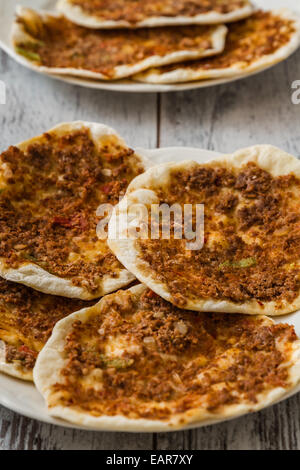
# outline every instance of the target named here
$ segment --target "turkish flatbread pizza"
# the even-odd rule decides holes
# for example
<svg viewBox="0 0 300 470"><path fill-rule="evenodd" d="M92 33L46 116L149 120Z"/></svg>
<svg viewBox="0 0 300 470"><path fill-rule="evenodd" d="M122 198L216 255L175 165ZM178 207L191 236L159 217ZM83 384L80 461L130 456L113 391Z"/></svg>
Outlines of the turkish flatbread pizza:
<svg viewBox="0 0 300 470"><path fill-rule="evenodd" d="M253 13L254 9L253 5L247 0L142 0L110 0L109 2L106 0L58 0L57 7L71 22L91 28L129 28L152 27L167 25L208 24L226 23L240 19L249 16Z"/></svg>
<svg viewBox="0 0 300 470"><path fill-rule="evenodd" d="M83 299L97 298L128 284L135 278L118 261L107 246L105 236L97 237L96 228L109 214L110 206L115 205L124 194L129 182L143 171L148 162L135 154L113 130L104 125L79 121L59 125L46 133L10 148L0 155L0 275L9 280L24 284L45 293ZM108 214L104 211L97 212L98 206L107 207Z"/></svg>
<svg viewBox="0 0 300 470"><path fill-rule="evenodd" d="M61 297L44 294L20 284L14 283L0 278L0 371L18 378L26 380L32 380L32 371L38 354L50 336L54 326L58 321L72 313L83 308L91 305L91 302L74 299L69 299Z"/></svg>
<svg viewBox="0 0 300 470"><path fill-rule="evenodd" d="M165 299L182 308L201 311L254 314L278 315L293 312L300 308L300 161L275 147L262 145L248 148L203 164L192 161L164 164L154 167L135 179L129 186L125 197L116 207L109 224L109 245L122 264L142 282Z"/></svg>
<svg viewBox="0 0 300 470"><path fill-rule="evenodd" d="M76 25L61 15L41 13L25 8L20 7L17 11L17 17L13 27L12 38L14 48L20 61L41 72L48 73L74 75L82 77L106 80L118 79L130 76L148 68L182 61L195 59L220 53L224 48L227 29L224 25L210 26L184 26L176 28L164 28L133 30L129 31L115 30L104 31L89 29Z"/></svg>
<svg viewBox="0 0 300 470"><path fill-rule="evenodd" d="M151 83L173 83L209 79L223 78L251 73L273 65L285 59L299 47L300 41L300 21L297 15L287 10L265 12L259 11L249 18L229 25L229 31L224 52L216 57L157 68L143 72L134 77L139 81Z"/></svg>
<svg viewBox="0 0 300 470"><path fill-rule="evenodd" d="M280 399L300 382L300 344L293 327L286 324L276 324L266 316L224 315L193 312L180 309L167 302L143 285L138 285L126 291L122 291L106 296L96 305L73 314L57 323L49 340L39 355L34 370L34 382L44 397L50 414L77 424L97 429L132 431L160 431L180 429L185 426L229 418L260 409Z"/></svg>

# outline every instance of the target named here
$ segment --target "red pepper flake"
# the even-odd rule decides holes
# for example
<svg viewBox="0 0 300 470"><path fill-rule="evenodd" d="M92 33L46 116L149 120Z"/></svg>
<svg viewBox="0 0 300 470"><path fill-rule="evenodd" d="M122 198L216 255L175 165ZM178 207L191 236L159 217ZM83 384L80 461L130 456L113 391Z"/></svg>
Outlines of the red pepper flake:
<svg viewBox="0 0 300 470"><path fill-rule="evenodd" d="M86 231L84 230L88 229L88 223L87 219L83 216L82 215L79 219L78 224L83 231Z"/></svg>
<svg viewBox="0 0 300 470"><path fill-rule="evenodd" d="M72 227L72 220L64 217L54 217L52 223L54 225L59 225L68 228Z"/></svg>
<svg viewBox="0 0 300 470"><path fill-rule="evenodd" d="M37 355L37 353L29 348L28 346L24 345L23 345L18 348L19 353L20 352L26 354Z"/></svg>
<svg viewBox="0 0 300 470"><path fill-rule="evenodd" d="M114 182L109 182L111 183L108 183L102 186L101 189L103 193L108 194L111 192L114 185Z"/></svg>
<svg viewBox="0 0 300 470"><path fill-rule="evenodd" d="M153 298L157 297L157 294L151 290L148 291L150 292L147 292L146 296L149 298Z"/></svg>

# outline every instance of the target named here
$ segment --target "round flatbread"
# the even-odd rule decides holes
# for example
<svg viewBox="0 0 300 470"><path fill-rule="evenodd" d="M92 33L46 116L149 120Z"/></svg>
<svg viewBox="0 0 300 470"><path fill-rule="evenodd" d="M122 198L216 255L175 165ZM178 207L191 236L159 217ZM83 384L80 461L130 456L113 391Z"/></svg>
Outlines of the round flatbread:
<svg viewBox="0 0 300 470"><path fill-rule="evenodd" d="M64 14L68 19L74 23L91 28L130 28L155 27L169 25L206 24L211 24L226 23L250 16L254 11L254 6L247 0L162 0L115 0L108 2L106 0L59 0L57 4L58 10Z"/></svg>
<svg viewBox="0 0 300 470"><path fill-rule="evenodd" d="M150 83L175 83L199 80L223 78L245 75L271 66L287 58L300 46L300 23L299 16L285 9L265 12L259 11L245 20L229 25L229 30L224 51L216 57L157 68L145 71L133 77L138 81Z"/></svg>
<svg viewBox="0 0 300 470"><path fill-rule="evenodd" d="M165 431L212 422L218 419L227 419L249 412L256 411L282 398L300 382L300 344L293 327L285 324L276 324L265 316L230 315L199 313L178 309L144 286L140 285L107 296L94 306L71 315L57 323L50 339L39 355L34 370L34 382L45 399L50 415L65 419L73 423L92 428L119 431Z"/></svg>
<svg viewBox="0 0 300 470"><path fill-rule="evenodd" d="M192 310L235 313L278 315L295 311L300 308L300 265L299 261L300 247L300 161L275 147L262 145L248 148L203 164L189 161L159 165L136 178L129 186L125 197L115 209L109 224L109 246L121 262L141 281L165 299L180 307ZM164 203L168 209L162 217L162 222L156 218ZM164 225L170 221L170 231L163 232ZM204 205L204 221L200 218Z"/></svg>
<svg viewBox="0 0 300 470"><path fill-rule="evenodd" d="M117 30L105 31L88 29L76 25L61 15L41 13L20 6L17 11L17 18L13 26L12 41L19 61L40 72L72 75L89 78L105 80L112 80L127 77L149 68L187 60L191 60L220 53L224 48L227 29L224 25L210 26L185 26L174 28L145 29L128 31Z"/></svg>
<svg viewBox="0 0 300 470"><path fill-rule="evenodd" d="M78 121L59 125L43 135L11 147L0 155L0 230L1 234L0 255L0 275L9 280L23 284L45 293L67 297L86 299L96 298L129 284L135 278L118 261L108 248L105 237L97 238L96 227L105 214L101 212L98 217L96 213L99 206L116 204L125 192L128 184L133 178L144 171L149 162L134 153L114 131L105 125Z"/></svg>
<svg viewBox="0 0 300 470"><path fill-rule="evenodd" d="M58 321L72 313L83 308L91 305L91 302L48 295L39 292L22 285L8 281L0 278L0 371L18 378L25 380L32 380L32 371L38 354L50 336L54 326Z"/></svg>

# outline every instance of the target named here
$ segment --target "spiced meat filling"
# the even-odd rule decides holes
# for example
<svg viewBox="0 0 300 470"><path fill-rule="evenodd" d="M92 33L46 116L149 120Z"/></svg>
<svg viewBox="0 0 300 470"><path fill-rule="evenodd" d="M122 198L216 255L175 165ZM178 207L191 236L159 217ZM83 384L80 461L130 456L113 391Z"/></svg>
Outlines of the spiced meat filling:
<svg viewBox="0 0 300 470"><path fill-rule="evenodd" d="M175 414L201 407L212 412L217 412L225 406L241 403L258 403L260 395L278 387L289 387L289 376L288 363L294 342L297 338L292 326L281 324L276 325L265 317L256 317L241 315L197 313L180 309L168 303L148 289L137 299L128 290L107 298L100 311L92 315L85 321L75 321L66 339L64 351L65 366L61 372L61 380L51 388L56 404L80 409L90 413L94 416L107 415L111 416L122 415L130 418L167 419Z"/></svg>
<svg viewBox="0 0 300 470"><path fill-rule="evenodd" d="M43 294L25 286L1 279L0 280L0 340L4 342L5 346L5 358L8 363L18 363L26 370L32 370L38 354L50 336L55 325L58 321L70 314L85 307L91 306L91 302L88 302Z"/></svg>

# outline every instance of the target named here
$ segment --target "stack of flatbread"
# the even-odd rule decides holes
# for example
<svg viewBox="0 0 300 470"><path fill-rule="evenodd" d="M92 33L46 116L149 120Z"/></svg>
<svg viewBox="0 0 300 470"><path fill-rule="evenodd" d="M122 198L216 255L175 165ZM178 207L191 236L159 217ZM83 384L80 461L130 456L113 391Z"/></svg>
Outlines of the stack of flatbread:
<svg viewBox="0 0 300 470"><path fill-rule="evenodd" d="M57 4L58 12L35 11L24 7L18 7L12 33L13 46L21 61L42 72L50 74L72 75L98 80L115 80L129 77L133 80L150 83L176 83L207 79L224 78L245 75L268 67L284 59L297 49L300 43L300 19L289 10L260 11L248 0L112 0L59 0Z"/></svg>
<svg viewBox="0 0 300 470"><path fill-rule="evenodd" d="M84 122L74 122L60 125L42 135L7 149L0 158L0 370L22 380L32 380L45 399L49 414L89 428L131 431L160 431L200 425L258 410L285 397L300 385L300 342L292 325L272 320L273 316L296 312L300 306L300 161L274 147L264 145L248 148L203 164L192 161L156 165L130 148L114 130L104 125ZM169 235L164 232L169 224Z"/></svg>

